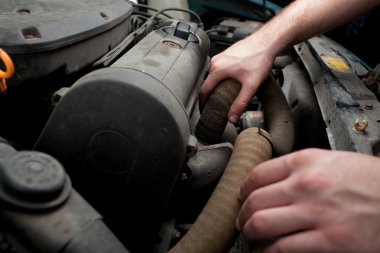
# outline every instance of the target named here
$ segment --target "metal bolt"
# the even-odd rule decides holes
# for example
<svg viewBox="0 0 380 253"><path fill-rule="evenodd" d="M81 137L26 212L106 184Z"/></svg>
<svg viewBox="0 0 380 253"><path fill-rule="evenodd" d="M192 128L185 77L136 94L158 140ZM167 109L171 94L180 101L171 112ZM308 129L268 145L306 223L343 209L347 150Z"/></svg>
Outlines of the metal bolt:
<svg viewBox="0 0 380 253"><path fill-rule="evenodd" d="M368 120L366 119L362 119L364 120L359 121L359 119L356 119L354 126L354 130L358 132L365 132L366 128L367 130L368 124Z"/></svg>

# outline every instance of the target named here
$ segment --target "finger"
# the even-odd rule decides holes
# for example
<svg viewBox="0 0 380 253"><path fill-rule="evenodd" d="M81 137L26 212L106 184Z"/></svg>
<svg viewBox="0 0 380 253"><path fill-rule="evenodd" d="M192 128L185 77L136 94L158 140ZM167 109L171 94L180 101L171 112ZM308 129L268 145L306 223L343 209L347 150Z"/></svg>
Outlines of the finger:
<svg viewBox="0 0 380 253"><path fill-rule="evenodd" d="M304 253L313 253L328 252L332 252L332 248L331 245L326 238L324 234L317 230L305 230L307 231L302 231L283 237L266 247L261 250L260 253L276 253L281 252Z"/></svg>
<svg viewBox="0 0 380 253"><path fill-rule="evenodd" d="M211 93L218 84L227 77L225 74L219 73L216 71L211 71L209 74L201 87L200 92L200 99L199 97L200 107L203 108L204 107Z"/></svg>
<svg viewBox="0 0 380 253"><path fill-rule="evenodd" d="M255 167L251 172L245 179L240 189L239 196L239 200L245 200L250 193L255 190L261 187L281 181L287 178L291 173L291 169L286 162L285 162L288 156L283 156L281 157L264 162Z"/></svg>
<svg viewBox="0 0 380 253"><path fill-rule="evenodd" d="M243 204L241 208L237 220L236 225L239 231L249 218L255 213L260 210L277 207L289 205L292 201L291 196L287 193L286 188L284 185L286 181L282 181L284 182L277 183L264 187L252 192L247 198Z"/></svg>
<svg viewBox="0 0 380 253"><path fill-rule="evenodd" d="M306 212L298 205L288 205L285 206L261 210L253 214L244 224L242 231L246 240L252 242L256 240L282 236L304 230L308 229L312 226L313 222L313 218L310 212Z"/></svg>
<svg viewBox="0 0 380 253"><path fill-rule="evenodd" d="M257 89L257 87L251 85L247 85L241 84L241 89L233 104L231 106L229 111L228 118L231 123L236 123L236 122L247 107L251 101L252 98Z"/></svg>

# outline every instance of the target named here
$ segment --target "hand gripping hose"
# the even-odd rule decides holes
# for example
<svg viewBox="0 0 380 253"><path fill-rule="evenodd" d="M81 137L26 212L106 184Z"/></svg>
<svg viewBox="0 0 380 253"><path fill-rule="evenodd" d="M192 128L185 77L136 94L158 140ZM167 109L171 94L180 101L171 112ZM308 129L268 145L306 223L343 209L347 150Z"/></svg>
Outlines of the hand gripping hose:
<svg viewBox="0 0 380 253"><path fill-rule="evenodd" d="M288 105L281 89L273 78L269 77L258 92L258 96L264 108L264 115L271 140L265 137L265 131L255 128L249 128L240 133L236 141L233 153L223 175L214 191L198 218L187 233L169 252L174 253L220 253L227 252L236 238L235 220L241 204L237 198L237 193L242 181L256 165L271 158L273 153L278 154L285 154L290 152L293 146L294 138L294 127ZM196 129L196 135L202 142L213 143L219 141L228 119L227 117L229 108L240 90L240 85L236 81L229 79L217 86L204 108Z"/></svg>
<svg viewBox="0 0 380 253"><path fill-rule="evenodd" d="M225 128L228 121L228 112L233 102L238 94L240 90L240 84L236 81L232 79L227 79L222 82L214 89L203 110L201 114L200 118L196 127L195 134L198 139L205 143L210 144L215 144L219 142L221 138Z"/></svg>
<svg viewBox="0 0 380 253"><path fill-rule="evenodd" d="M281 89L273 77L271 75L261 86L258 91L257 95L264 109L264 116L266 128L270 135L273 148L274 155L283 155L292 151L294 140L294 127L292 118L287 101ZM218 143L222 135L228 120L228 112L230 107L238 94L240 90L240 84L236 81L231 79L227 79L217 86L211 95L203 110L195 131L195 134L198 139L208 144L213 144Z"/></svg>
<svg viewBox="0 0 380 253"><path fill-rule="evenodd" d="M254 167L262 162L271 158L272 152L271 144L265 136L265 131L255 128L249 128L240 133L236 140L234 149L229 162L219 182L207 203L191 228L187 233L168 253L222 253L228 251L236 238L238 233L235 227L235 220L240 209L241 204L237 197L239 188L243 180Z"/></svg>

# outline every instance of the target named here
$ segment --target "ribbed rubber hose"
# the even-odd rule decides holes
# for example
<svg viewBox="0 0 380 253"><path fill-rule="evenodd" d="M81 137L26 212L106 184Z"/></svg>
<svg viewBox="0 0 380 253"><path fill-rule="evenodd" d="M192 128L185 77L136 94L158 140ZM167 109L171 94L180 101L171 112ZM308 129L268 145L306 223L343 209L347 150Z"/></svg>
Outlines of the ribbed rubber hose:
<svg viewBox="0 0 380 253"><path fill-rule="evenodd" d="M201 141L208 144L215 144L219 142L221 138L225 128L228 121L228 112L231 106L234 101L240 90L240 84L236 81L232 79L227 79L222 82L214 89L207 102L202 112L195 131L195 136Z"/></svg>
<svg viewBox="0 0 380 253"><path fill-rule="evenodd" d="M229 162L224 173L210 198L195 222L187 233L168 253L222 253L228 251L236 239L238 233L235 227L235 220L240 209L241 204L237 197L239 188L243 180L254 167L262 162L271 158L272 150L270 142L263 134L264 131L257 128L249 128L240 133L236 140L234 149Z"/></svg>
<svg viewBox="0 0 380 253"><path fill-rule="evenodd" d="M267 80L262 84L257 93L257 96L262 105L263 109L266 129L270 135L274 154L278 156L286 154L292 151L294 143L294 126L292 117L287 101L283 92L281 88L273 77L269 76Z"/></svg>
<svg viewBox="0 0 380 253"><path fill-rule="evenodd" d="M273 151L275 155L283 155L291 152L294 144L294 126L290 110L286 99L281 89L273 77L269 76L265 82L261 86L257 93L257 95L264 109L264 115L266 128L270 135L273 147ZM203 110L196 128L195 134L198 139L209 144L215 144L220 140L228 120L228 112L230 107L238 94L240 90L240 84L236 81L228 78L215 88Z"/></svg>
<svg viewBox="0 0 380 253"><path fill-rule="evenodd" d="M283 92L271 75L258 91L258 96L263 106L267 129L271 138L271 142L260 134L258 128L250 128L243 131L237 138L233 153L222 177L209 200L194 224L188 232L169 252L174 253L218 253L227 252L236 238L235 220L240 208L240 203L237 198L237 192L241 183L253 167L266 160L270 159L273 153L280 155L291 152L294 141L294 128L289 108ZM204 108L196 129L196 137L206 143L218 143L228 120L227 116L230 107L240 90L240 84L234 80L228 79L217 86Z"/></svg>

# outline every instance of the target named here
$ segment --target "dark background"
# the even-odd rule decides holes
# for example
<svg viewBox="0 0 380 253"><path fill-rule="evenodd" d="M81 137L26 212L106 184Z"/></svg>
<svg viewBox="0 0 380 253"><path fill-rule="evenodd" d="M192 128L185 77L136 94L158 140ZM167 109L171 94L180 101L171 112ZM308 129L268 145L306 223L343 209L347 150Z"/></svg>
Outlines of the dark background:
<svg viewBox="0 0 380 253"><path fill-rule="evenodd" d="M374 68L380 61L380 39L378 34L380 30L380 6L371 11L365 15L356 19L351 22L324 34L348 49L360 58L372 68ZM273 0L273 2L282 7L284 7L289 4L293 0Z"/></svg>
<svg viewBox="0 0 380 253"><path fill-rule="evenodd" d="M348 49L355 54L365 62L373 69L376 65L376 64L380 63L380 40L379 36L380 26L380 7L374 9L370 12L363 16L349 23L329 32L324 34Z"/></svg>

